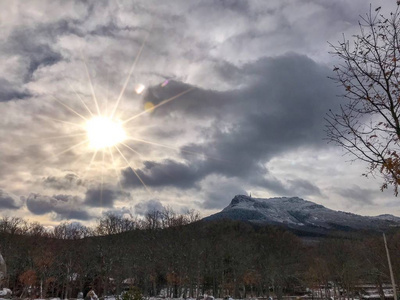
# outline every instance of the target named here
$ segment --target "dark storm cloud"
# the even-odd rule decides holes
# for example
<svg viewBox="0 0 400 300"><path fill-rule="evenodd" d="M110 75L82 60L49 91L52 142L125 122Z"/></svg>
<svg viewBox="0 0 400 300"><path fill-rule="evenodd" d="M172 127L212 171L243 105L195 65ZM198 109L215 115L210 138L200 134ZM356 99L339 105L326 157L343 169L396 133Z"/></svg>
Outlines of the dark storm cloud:
<svg viewBox="0 0 400 300"><path fill-rule="evenodd" d="M53 207L52 203L52 199L50 196L46 196L38 194L30 194L26 200L27 208L33 213L38 215L42 215L51 212Z"/></svg>
<svg viewBox="0 0 400 300"><path fill-rule="evenodd" d="M28 210L37 215L43 215L47 213L55 213L57 219L73 219L86 220L90 219L90 215L85 211L83 205L83 201L80 197L76 196L68 195L62 195L64 194L49 196L31 193L26 200L26 203Z"/></svg>
<svg viewBox="0 0 400 300"><path fill-rule="evenodd" d="M62 59L62 55L54 50L51 45L55 42L57 35L67 32L67 28L64 26L65 22L60 23L50 24L46 26L39 26L32 28L22 27L16 29L11 33L3 47L6 52L21 56L24 60L28 59L28 64L25 73L25 81L29 81L33 73L41 66L53 65Z"/></svg>
<svg viewBox="0 0 400 300"><path fill-rule="evenodd" d="M344 188L335 188L333 191L346 199L350 199L359 203L360 204L373 204L376 197L379 192L379 191L368 189L361 188L357 185L353 185L352 187Z"/></svg>
<svg viewBox="0 0 400 300"><path fill-rule="evenodd" d="M108 188L103 188L100 187L96 188L91 188L87 190L85 195L84 204L90 207L105 207L112 208L114 205L115 199L116 201L119 197L124 198L129 197L129 193L126 193L112 189Z"/></svg>
<svg viewBox="0 0 400 300"><path fill-rule="evenodd" d="M23 201L17 197L8 193L5 191L1 189L0 190L0 209L10 209L14 210L18 209L23 205Z"/></svg>
<svg viewBox="0 0 400 300"><path fill-rule="evenodd" d="M138 174L144 181L148 185L156 187L165 186L175 186L183 189L192 187L195 182L206 175L204 168L194 168L190 165L167 159L160 163L148 161L144 162L144 170L136 170ZM124 170L123 171L123 185L130 186L141 186L142 184L133 171L129 168Z"/></svg>
<svg viewBox="0 0 400 300"><path fill-rule="evenodd" d="M318 187L302 180L292 181L287 188L279 181L269 176L265 165L269 160L278 155L301 148L324 147L326 143L323 139L324 116L330 107L336 106L335 91L334 87L327 77L331 73L326 67L319 65L307 57L294 54L289 54L274 58L264 58L242 67L238 72L246 86L225 92L197 89L178 100L167 105L159 107L157 117L169 118L169 111L184 117L202 118L214 120L212 129L204 133L205 142L200 144L189 144L181 149L207 154L207 159L201 159L181 153L186 161L178 162L170 159L159 162L146 162L143 168L137 171L147 185L156 187L163 186L175 186L181 188L193 187L206 176L216 174L232 178L241 178L259 186L269 188L281 193L291 191L290 185L297 187L307 194L320 195ZM173 82L164 89L160 87L154 88L145 100L157 103L187 89L188 85ZM131 171L125 170L123 174L123 181L126 186L140 186L139 182Z"/></svg>
<svg viewBox="0 0 400 300"><path fill-rule="evenodd" d="M135 213L143 216L147 214L147 213L156 212L156 211L161 212L163 211L164 207L159 200L148 200L150 201L145 201L137 203L134 208L135 208Z"/></svg>
<svg viewBox="0 0 400 300"><path fill-rule="evenodd" d="M31 95L26 91L21 89L21 88L14 84L3 78L0 78L0 102L3 101L7 101L15 99L23 99L28 97Z"/></svg>
<svg viewBox="0 0 400 300"><path fill-rule="evenodd" d="M179 111L187 113L191 116L196 117L209 117L214 112L215 114L215 108L225 106L229 100L229 93L219 93L215 91L206 90L194 88L194 87L188 84L173 80L169 80L167 85L164 88L160 85L148 88L144 100L146 102L150 102L156 105L165 100L170 99L179 94L187 92L187 93L164 106L161 106L154 111L153 116L157 118L166 114ZM189 91L192 87L194 90Z"/></svg>
<svg viewBox="0 0 400 300"><path fill-rule="evenodd" d="M293 180L289 180L288 182L290 186L290 190L292 191L292 195L295 195L300 197L313 196L321 196L322 194L320 189L315 185L309 181L304 179L297 179Z"/></svg>

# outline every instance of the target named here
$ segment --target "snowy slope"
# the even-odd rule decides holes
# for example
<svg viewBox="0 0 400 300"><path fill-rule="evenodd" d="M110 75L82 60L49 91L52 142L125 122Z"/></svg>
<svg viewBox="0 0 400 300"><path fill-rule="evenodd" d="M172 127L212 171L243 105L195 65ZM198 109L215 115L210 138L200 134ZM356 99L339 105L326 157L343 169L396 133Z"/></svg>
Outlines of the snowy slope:
<svg viewBox="0 0 400 300"><path fill-rule="evenodd" d="M400 226L400 218L390 215L383 215L375 217L362 216L350 213L332 210L313 202L307 201L297 197L287 197L263 199L264 198L253 198L242 195L237 195L232 200L230 204L220 212L205 218L205 220L228 219L247 221L258 224L276 224L303 231L315 232L322 231L342 230L346 231L353 230L379 230L395 226Z"/></svg>

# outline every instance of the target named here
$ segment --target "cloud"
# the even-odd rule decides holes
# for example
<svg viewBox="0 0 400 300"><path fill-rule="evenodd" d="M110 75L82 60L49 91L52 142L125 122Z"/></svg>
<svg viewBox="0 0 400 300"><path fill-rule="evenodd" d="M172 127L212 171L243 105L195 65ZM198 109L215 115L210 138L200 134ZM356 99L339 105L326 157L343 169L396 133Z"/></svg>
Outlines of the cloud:
<svg viewBox="0 0 400 300"><path fill-rule="evenodd" d="M147 215L145 214L149 213L157 211L162 212L164 208L164 207L159 200L148 200L150 201L145 201L137 203L134 208L135 208L135 213L142 216Z"/></svg>
<svg viewBox="0 0 400 300"><path fill-rule="evenodd" d="M201 203L202 208L209 209L221 209L225 207L229 204L229 200L233 198L237 194L246 195L250 192L243 187L243 182L236 180L218 176L209 176L201 182L202 191L204 191L204 202Z"/></svg>
<svg viewBox="0 0 400 300"><path fill-rule="evenodd" d="M293 180L288 180L289 185L289 189L292 191L292 195L299 196L299 197L316 196L322 196L322 193L318 186L317 186L309 181L304 179L295 179Z"/></svg>
<svg viewBox="0 0 400 300"><path fill-rule="evenodd" d="M167 159L160 161L146 161L141 169L136 170L145 183L152 187L170 186L187 189L195 187L201 180L213 174L232 178L238 178L254 185L272 188L279 192L290 191L282 183L270 176L265 164L277 155L300 148L327 147L323 139L324 116L329 107L334 106L335 89L327 77L330 71L325 67L304 56L293 54L288 54L274 58L264 58L243 66L238 72L246 84L241 88L223 92L198 89L192 94L183 95L179 100L160 107L154 117L169 120L171 111L175 116L205 119L212 124L211 129L204 129L201 143L192 142L181 147L181 156L185 161ZM172 82L171 92L168 87L164 91L158 87L158 97L153 96L151 100L156 103L188 88L186 84ZM123 170L123 182L125 186L139 187L141 183L130 170ZM318 188L300 179L290 182L306 193L319 194ZM193 155L188 155L184 150L204 154L203 158Z"/></svg>
<svg viewBox="0 0 400 300"><path fill-rule="evenodd" d="M136 170L137 174L142 178L145 184L153 187L172 186L178 187L184 189L193 187L193 185L199 178L203 178L205 174L203 170L199 170L186 163L182 163L167 159L159 163L148 161L144 162L144 170ZM122 171L123 179L122 184L127 187L134 186L142 186L142 184L133 171L129 168Z"/></svg>
<svg viewBox="0 0 400 300"><path fill-rule="evenodd" d="M90 216L84 209L83 202L81 198L77 196L67 195L62 194L58 195L49 196L38 194L31 193L26 200L26 204L29 211L37 215L43 215L49 213L55 213L57 219L68 219L89 220Z"/></svg>
<svg viewBox="0 0 400 300"><path fill-rule="evenodd" d="M2 101L6 101L26 98L30 96L30 93L25 90L21 89L18 85L14 84L3 78L0 78L0 102Z"/></svg>
<svg viewBox="0 0 400 300"><path fill-rule="evenodd" d="M71 173L67 173L66 175L62 176L49 176L43 179L43 183L45 187L50 188L52 188L58 190L72 190L85 185L85 182L76 175L77 174Z"/></svg>
<svg viewBox="0 0 400 300"><path fill-rule="evenodd" d="M121 207L117 208L113 208L106 211L103 211L102 215L105 216L110 215L114 215L122 217L132 218L133 216L132 211L130 208L126 207Z"/></svg>
<svg viewBox="0 0 400 300"><path fill-rule="evenodd" d="M9 193L2 189L0 189L0 208L3 209L8 209L15 210L20 208L21 206L22 208L23 203L22 199L10 193Z"/></svg>
<svg viewBox="0 0 400 300"><path fill-rule="evenodd" d="M334 192L348 200L350 200L354 201L359 204L366 204L370 205L374 204L374 200L379 193L379 191L375 190L368 189L362 188L357 185L353 185L350 187L342 188L340 187L334 188Z"/></svg>
<svg viewBox="0 0 400 300"><path fill-rule="evenodd" d="M338 188L350 181L362 186L357 176L362 172L359 164L350 168L340 155L324 143L324 114L340 102L335 97L340 93L328 78L334 63L326 40L333 42L341 39L344 32L348 38L359 31L357 18L369 10L369 1L294 1L282 0L260 1L212 1L208 3L173 0L164 3L109 1L86 2L82 1L45 2L39 1L0 3L1 32L0 59L0 109L3 113L0 119L0 185L17 194L40 193L29 199L29 207L37 214L46 213L64 218L68 215L83 219L87 217L86 208L105 207L111 211L129 197L115 191L111 186L117 182L114 170L127 166L115 151L115 163L105 154L104 172L100 172L101 152L90 165L92 154L86 146L65 150L82 141L82 136L74 136L81 118L56 102L50 95L55 95L80 114L90 116L69 85L74 88L93 113L97 111L82 56L86 63L100 108L110 107L118 97L132 63L148 33L148 38L121 100L117 115L122 118L141 112L146 101L156 104L194 87L190 92L129 123L129 135L163 144L167 147L128 141L130 146L142 155L142 160L123 146L121 150L149 188L164 192L162 202L177 206L186 204L188 198L194 206L206 209L223 208L222 201L232 194L253 191L261 194L296 195L337 200L341 195L328 189L333 185ZM126 190L135 189L135 200L143 204L148 197L140 182L130 169L123 169L121 181ZM309 166L297 168L278 160L289 153ZM86 188L90 188L83 197L62 199L61 195L45 196L47 188L51 194L84 193ZM313 153L319 151L321 157L335 156L334 164L323 160L313 161ZM149 88L141 95L135 94L134 85L140 82ZM0 204L20 208L21 202L7 198ZM386 13L397 6L394 1L381 9ZM101 182L109 183L102 193L98 187ZM372 0L372 8L380 5L380 0ZM165 79L169 79L168 85L160 86ZM269 165L275 158L274 171Z"/></svg>
<svg viewBox="0 0 400 300"><path fill-rule="evenodd" d="M92 217L88 212L81 210L72 210L65 213L63 213L57 212L57 215L58 219L65 220L75 219L85 221L92 219Z"/></svg>
<svg viewBox="0 0 400 300"><path fill-rule="evenodd" d="M130 196L130 194L126 192L117 191L113 189L105 187L100 187L96 188L91 188L87 190L85 195L84 204L91 207L106 207L111 208L114 206L114 202L119 198L126 198Z"/></svg>
<svg viewBox="0 0 400 300"><path fill-rule="evenodd" d="M40 25L33 27L18 27L14 29L8 37L6 42L2 47L3 52L10 53L14 55L18 55L25 66L25 70L23 78L25 82L32 80L31 75L40 67L54 64L62 60L62 55L52 47L58 35L59 35L66 31L65 22L59 22L61 23L46 24L46 26Z"/></svg>

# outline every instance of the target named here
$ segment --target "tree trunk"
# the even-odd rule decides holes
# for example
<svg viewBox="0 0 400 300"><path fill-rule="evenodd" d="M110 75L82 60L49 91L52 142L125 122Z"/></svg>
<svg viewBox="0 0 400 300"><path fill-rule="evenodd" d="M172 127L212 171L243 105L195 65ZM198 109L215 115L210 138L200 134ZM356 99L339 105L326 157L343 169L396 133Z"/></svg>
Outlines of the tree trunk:
<svg viewBox="0 0 400 300"><path fill-rule="evenodd" d="M213 272L213 296L216 296L217 295L216 286L216 279L215 272Z"/></svg>
<svg viewBox="0 0 400 300"><path fill-rule="evenodd" d="M379 279L378 284L378 290L380 297L381 300L385 300L385 297L381 281Z"/></svg>
<svg viewBox="0 0 400 300"><path fill-rule="evenodd" d="M156 297L157 295L157 288L156 277L153 281L153 296Z"/></svg>
<svg viewBox="0 0 400 300"><path fill-rule="evenodd" d="M280 285L274 288L274 289L278 300L282 300L283 294L282 288Z"/></svg>
<svg viewBox="0 0 400 300"><path fill-rule="evenodd" d="M189 288L189 294L192 299L194 296L193 282L193 278L191 275L190 279Z"/></svg>

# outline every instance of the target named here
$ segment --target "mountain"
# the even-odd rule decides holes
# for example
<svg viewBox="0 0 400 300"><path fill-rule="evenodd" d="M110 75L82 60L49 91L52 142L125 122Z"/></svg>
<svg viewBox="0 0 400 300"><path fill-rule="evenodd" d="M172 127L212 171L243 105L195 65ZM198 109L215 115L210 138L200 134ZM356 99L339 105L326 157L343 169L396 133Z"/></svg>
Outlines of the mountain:
<svg viewBox="0 0 400 300"><path fill-rule="evenodd" d="M295 197L285 197L264 199L262 198L254 198L243 195L237 195L232 200L230 204L220 212L205 218L204 221L227 219L245 221L257 225L265 225L269 224L282 226L293 231L298 234L307 236L324 235L339 231L381 231L396 227L400 227L400 218L392 215L382 215L374 217L364 216L346 212L332 210L321 205Z"/></svg>

